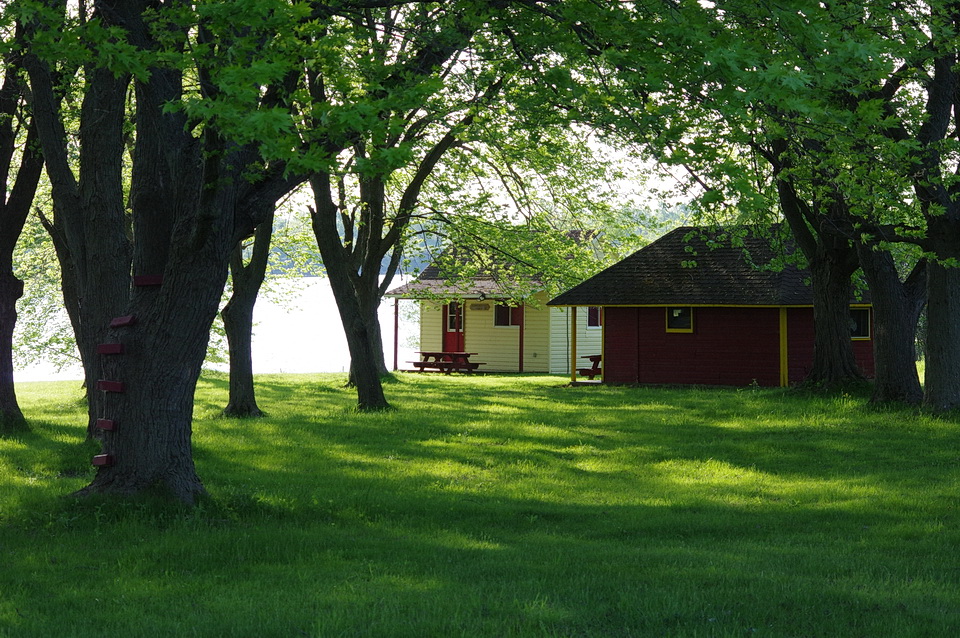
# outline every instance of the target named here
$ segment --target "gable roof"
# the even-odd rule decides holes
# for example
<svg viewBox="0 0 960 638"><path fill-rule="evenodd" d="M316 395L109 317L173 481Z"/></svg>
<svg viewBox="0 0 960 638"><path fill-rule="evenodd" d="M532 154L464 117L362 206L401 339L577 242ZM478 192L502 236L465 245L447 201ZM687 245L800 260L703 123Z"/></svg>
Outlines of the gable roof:
<svg viewBox="0 0 960 638"><path fill-rule="evenodd" d="M761 268L775 258L784 256L790 249L772 246L769 238L750 233L743 238L743 247L731 247L728 241L716 246L709 246L703 235L710 237L711 233L692 227L680 227L548 302L555 306L658 305L753 305L772 306L813 305L812 289L805 282L809 277L809 272L789 264L779 271Z"/></svg>
<svg viewBox="0 0 960 638"><path fill-rule="evenodd" d="M503 295L502 284L493 277L488 275L481 275L459 281L451 281L449 277L445 277L437 265L431 264L413 281L395 288L387 292L384 296L405 299L433 298L452 299L468 299L482 296L493 298Z"/></svg>

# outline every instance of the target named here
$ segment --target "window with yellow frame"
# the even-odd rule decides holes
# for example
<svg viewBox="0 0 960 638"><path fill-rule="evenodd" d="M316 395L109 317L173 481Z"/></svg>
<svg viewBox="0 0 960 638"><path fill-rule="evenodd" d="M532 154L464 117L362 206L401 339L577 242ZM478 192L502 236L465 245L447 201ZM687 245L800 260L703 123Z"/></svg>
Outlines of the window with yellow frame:
<svg viewBox="0 0 960 638"><path fill-rule="evenodd" d="M671 333L693 333L693 315L691 307L666 307L666 332Z"/></svg>
<svg viewBox="0 0 960 638"><path fill-rule="evenodd" d="M869 340L871 336L870 308L850 308L850 329L851 339L856 340Z"/></svg>

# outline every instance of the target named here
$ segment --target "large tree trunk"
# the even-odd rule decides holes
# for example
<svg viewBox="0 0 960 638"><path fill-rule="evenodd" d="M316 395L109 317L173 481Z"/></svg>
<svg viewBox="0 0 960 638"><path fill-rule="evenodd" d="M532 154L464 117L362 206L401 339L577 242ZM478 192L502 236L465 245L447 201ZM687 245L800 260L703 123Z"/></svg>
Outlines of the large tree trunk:
<svg viewBox="0 0 960 638"><path fill-rule="evenodd" d="M856 362L852 347L849 326L850 317L849 308L852 290L851 278L858 265L856 250L848 239L831 230L834 225L829 218L814 214L813 209L801 196L790 181L778 177L777 182L778 195L783 213L798 246L806 258L810 269L814 303L814 322L815 326L814 357L811 370L804 382L805 386L826 389L839 387L863 380L863 375Z"/></svg>
<svg viewBox="0 0 960 638"><path fill-rule="evenodd" d="M861 265L870 290L874 314L873 344L875 367L873 402L899 402L918 404L922 401L923 393L917 372L915 340L917 324L926 299L926 260L919 262L905 282L901 282L893 259L889 252L858 242L857 246Z"/></svg>
<svg viewBox="0 0 960 638"><path fill-rule="evenodd" d="M97 436L96 419L102 413L101 394L95 390L100 372L96 355L97 346L102 343L112 320L122 314L130 297L132 252L128 229L123 172L125 106L130 78L102 69L88 70L89 84L81 108L79 134L81 149L81 161L76 182L64 178L72 169L64 148L52 149L63 130L53 131L45 110L36 111L48 172L53 188L55 217L54 222L66 244L66 250L57 254L70 260L61 262L61 270L64 275L64 296L76 295L66 303L76 307L77 319L75 336L84 369L88 406L88 435ZM37 75L34 94L36 102L38 92L53 93L50 78Z"/></svg>
<svg viewBox="0 0 960 638"><path fill-rule="evenodd" d="M928 265L927 344L925 363L924 407L938 412L950 410L960 407L960 268L947 266L932 260ZM951 256L941 253L937 255L942 259Z"/></svg>
<svg viewBox="0 0 960 638"><path fill-rule="evenodd" d="M230 269L232 281L232 293L230 299L221 312L229 347L229 393L228 404L224 410L224 415L234 417L259 417L264 415L257 404L253 374L252 347L253 314L260 288L264 280L269 257L273 220L273 207L271 205L267 220L260 224L255 232L250 260L244 264L244 246L243 241L235 248L230 261Z"/></svg>
<svg viewBox="0 0 960 638"><path fill-rule="evenodd" d="M165 490L179 501L190 504L205 491L194 467L191 444L194 393L205 355L209 333L226 276L226 258L218 259L212 245L206 256L180 255L175 264L166 270L162 285L144 287L135 292L129 312L135 319L133 324L111 328L107 336L109 343L122 344L123 352L98 355L106 382L124 384L101 386L95 390L103 395L101 416L109 427L101 435L104 460L91 484L81 492L130 494L158 488Z"/></svg>
<svg viewBox="0 0 960 638"><path fill-rule="evenodd" d="M99 429L104 453L94 459L99 471L91 484L82 491L128 494L159 487L188 504L204 491L195 471L190 440L195 387L205 354L208 335L225 283L231 250L261 222L250 214L294 187L297 178L284 177L283 166L265 166L253 147L240 147L219 135L213 123L196 129L182 112L166 108L181 98L184 79L177 68L152 68L148 81L136 81L135 137L129 194L124 192L122 158L128 141L125 130L129 79L107 69L86 68L83 77L85 92L80 117L80 159L76 175L69 157L66 131L50 62L33 57L29 66L37 121L55 202L55 232L63 241L65 283L75 291L77 336L90 385L91 413ZM124 30L130 41L145 51L159 47L138 3L95 4L99 19ZM198 71L208 90L215 91L208 74Z"/></svg>
<svg viewBox="0 0 960 638"><path fill-rule="evenodd" d="M14 382L13 351L13 335L17 317L16 304L23 293L23 282L10 272L0 273L0 433L26 428L26 422L17 400Z"/></svg>
<svg viewBox="0 0 960 638"><path fill-rule="evenodd" d="M809 386L829 389L843 386L853 381L861 381L864 377L856 362L851 343L850 328L850 302L852 290L851 279L852 271L839 254L822 252L810 264L814 303L814 320L815 330L813 366L804 383Z"/></svg>

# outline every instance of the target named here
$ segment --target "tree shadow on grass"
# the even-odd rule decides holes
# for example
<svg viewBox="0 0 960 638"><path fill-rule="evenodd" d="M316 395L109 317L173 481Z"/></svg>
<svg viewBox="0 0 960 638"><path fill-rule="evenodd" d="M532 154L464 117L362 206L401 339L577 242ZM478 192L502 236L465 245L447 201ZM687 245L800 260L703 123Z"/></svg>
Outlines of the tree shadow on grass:
<svg viewBox="0 0 960 638"><path fill-rule="evenodd" d="M711 392L553 389L497 387L495 391L465 395L460 383L397 383L398 411L377 415L347 414L351 393L272 388L275 416L252 425L223 419L198 422L196 460L213 500L180 513L147 504L64 509L55 543L6 542L0 551L27 591L58 581L47 597L17 598L26 618L56 617L57 609L88 609L90 574L106 578L124 595L124 607L162 635L185 623L222 635L238 635L269 617L276 635L736 635L894 635L898 626L947 636L960 622L956 586L957 503L927 493L928 485L954 486L958 481L955 454L960 438L951 424L865 413L856 404L827 421L816 407L775 394L751 396ZM137 626L100 616L98 628L117 630ZM220 610L216 629L204 624L212 609Z"/></svg>
<svg viewBox="0 0 960 638"><path fill-rule="evenodd" d="M273 630L282 633L377 635L403 626L409 635L438 635L441 630L460 635L644 635L739 632L759 627L774 635L822 635L822 622L831 622L837 636L854 629L870 634L897 618L942 628L958 621L957 607L935 620L924 598L943 596L952 578L945 572L908 587L909 574L930 568L929 547L891 556L888 551L912 515L883 507L854 511L822 511L815 507L772 502L762 507L735 506L711 499L629 505L589 501L585 495L573 495L565 502L515 494L501 488L469 492L379 465L374 457L361 471L344 471L337 455L320 453L305 467L251 467L239 459L218 455L204 461L206 475L214 478L214 503L181 515L131 505L102 510L99 519L88 513L83 523L108 539L114 527L141 539L125 547L106 545L97 552L105 564L122 568L116 578L127 607L160 631L171 627L169 608L202 628L207 607L223 609L229 600L252 600L251 579L255 580L257 605L233 606L220 635L242 635L238 623L256 623L255 608L274 618ZM76 608L89 600L82 555L54 549L49 565L17 552L8 565L28 581L53 577L54 569L64 583L33 609ZM659 476L645 483L648 492L672 492L668 477ZM228 547L232 562L216 550Z"/></svg>

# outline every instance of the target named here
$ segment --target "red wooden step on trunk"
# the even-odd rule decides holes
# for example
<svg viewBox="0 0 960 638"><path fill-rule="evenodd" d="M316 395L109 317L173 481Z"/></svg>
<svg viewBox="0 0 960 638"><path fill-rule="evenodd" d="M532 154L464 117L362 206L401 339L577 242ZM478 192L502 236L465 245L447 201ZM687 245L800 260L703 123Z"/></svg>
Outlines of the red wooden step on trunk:
<svg viewBox="0 0 960 638"><path fill-rule="evenodd" d="M122 354L124 350L123 349L123 343L107 343L105 344L99 344L96 350L98 355L99 354L105 355L110 354Z"/></svg>
<svg viewBox="0 0 960 638"><path fill-rule="evenodd" d="M92 462L93 466L112 466L114 463L114 459L112 455L106 454L101 454L93 457Z"/></svg>
<svg viewBox="0 0 960 638"><path fill-rule="evenodd" d="M101 418L96 420L96 427L101 430L109 431L113 431L116 429L116 425L115 421L110 419Z"/></svg>
<svg viewBox="0 0 960 638"><path fill-rule="evenodd" d="M98 390L106 392L123 393L125 389L124 383L119 381L102 380L98 380L97 385Z"/></svg>
<svg viewBox="0 0 960 638"><path fill-rule="evenodd" d="M134 324L136 320L134 315L128 315L126 316L118 317L111 320L110 325L111 328L120 327L130 326Z"/></svg>

